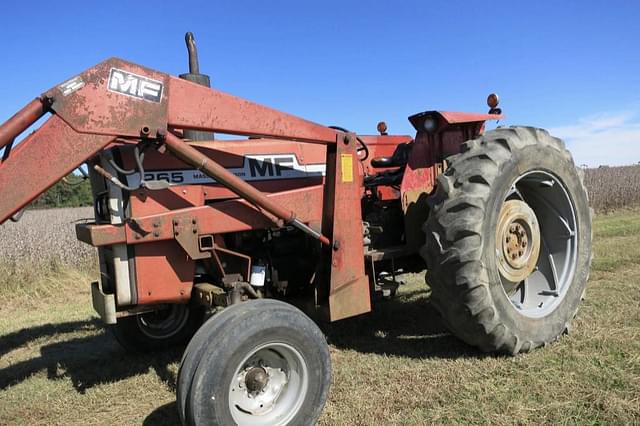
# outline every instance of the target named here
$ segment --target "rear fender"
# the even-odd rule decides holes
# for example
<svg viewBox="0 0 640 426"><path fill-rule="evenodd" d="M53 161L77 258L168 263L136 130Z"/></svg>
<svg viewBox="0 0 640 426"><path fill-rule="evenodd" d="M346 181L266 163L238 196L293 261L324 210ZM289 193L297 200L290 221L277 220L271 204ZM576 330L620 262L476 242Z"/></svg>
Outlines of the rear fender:
<svg viewBox="0 0 640 426"><path fill-rule="evenodd" d="M402 205L405 216L405 228L407 244L416 250L424 244L424 237L421 229L428 216L427 196L434 191L437 177L446 169L445 159L450 156L459 153L464 142L477 137L483 133L486 120L499 120L503 115L458 112L426 111L408 117L411 123L417 131L414 146L411 151L400 188ZM430 133L425 130L425 123L426 119L434 119L436 124Z"/></svg>

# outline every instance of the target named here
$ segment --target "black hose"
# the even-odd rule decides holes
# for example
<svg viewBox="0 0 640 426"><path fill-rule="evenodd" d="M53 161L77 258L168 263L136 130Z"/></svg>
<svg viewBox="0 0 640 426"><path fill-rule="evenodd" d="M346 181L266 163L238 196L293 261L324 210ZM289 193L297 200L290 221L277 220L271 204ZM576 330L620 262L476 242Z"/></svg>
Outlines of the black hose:
<svg viewBox="0 0 640 426"><path fill-rule="evenodd" d="M119 166L113 158L110 158L108 161L111 166L119 173L125 175L131 175L137 173L139 170L139 168L125 169ZM136 162L136 166L140 162L144 161L144 151L148 145L143 142L140 144L144 144L141 152L137 144L134 148L134 157Z"/></svg>
<svg viewBox="0 0 640 426"><path fill-rule="evenodd" d="M117 178L113 176L108 177L108 180L115 184L117 186L124 190L130 191L134 191L144 185L144 169L143 162L145 157L144 152L150 145L150 141L142 141L134 147L134 158L136 167L128 170L121 167L117 164L113 158L108 159L109 164L120 174L127 176L140 172L140 182L138 186L134 188L127 185L122 182Z"/></svg>
<svg viewBox="0 0 640 426"><path fill-rule="evenodd" d="M362 161L366 160L369 156L369 150L367 146L364 142L360 137L356 135L356 138L362 147L363 148L358 148L357 151L363 150L366 152L365 153L364 157L358 159ZM338 126L328 126L329 128L347 133L351 133L350 131L342 127Z"/></svg>

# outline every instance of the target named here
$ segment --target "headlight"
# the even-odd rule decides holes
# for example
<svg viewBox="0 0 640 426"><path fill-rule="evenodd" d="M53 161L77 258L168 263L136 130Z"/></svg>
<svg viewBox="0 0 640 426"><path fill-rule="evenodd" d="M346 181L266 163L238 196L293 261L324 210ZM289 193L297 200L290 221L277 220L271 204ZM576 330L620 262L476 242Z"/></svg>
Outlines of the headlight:
<svg viewBox="0 0 640 426"><path fill-rule="evenodd" d="M423 126L424 130L428 132L428 133L432 133L436 131L438 126L438 121L436 117L430 116L425 119Z"/></svg>

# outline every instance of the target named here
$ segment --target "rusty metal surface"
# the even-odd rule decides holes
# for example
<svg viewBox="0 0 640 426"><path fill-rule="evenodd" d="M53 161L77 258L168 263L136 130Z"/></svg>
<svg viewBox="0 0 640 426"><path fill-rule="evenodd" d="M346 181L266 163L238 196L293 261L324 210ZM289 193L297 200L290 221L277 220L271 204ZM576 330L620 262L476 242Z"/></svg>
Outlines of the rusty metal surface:
<svg viewBox="0 0 640 426"><path fill-rule="evenodd" d="M355 137L267 107L112 57L46 92L44 98L53 100L51 107L55 115L34 134L26 138L0 166L0 223L84 161L119 138L128 138L122 143L135 143L142 137L154 138L159 131L168 150L178 158L216 180L215 184L177 186L155 193L144 190L134 191L131 200L133 218L122 225L82 225L77 227L78 239L98 246L125 242L134 253L138 304L187 301L191 294L196 259L211 255L200 250L198 237L292 223L296 219L303 223L322 223L321 241L335 241L336 245L323 251L328 274L322 301L328 305L329 319L336 320L367 312L371 309L369 280L365 273L363 258L361 198L363 191L363 173L373 173L369 162L359 163ZM435 139L419 131L401 187L402 204L407 216L407 235L422 235L415 230L427 213L424 197L433 189L436 176L443 171L442 157L458 150L462 142L481 130L484 121L500 119L499 115L435 112L452 128ZM270 139L255 139L243 142L204 142L191 145L174 136L188 129L286 139L280 149L292 151L303 164L314 164L326 157L327 176L295 183L291 181L248 183L225 168L247 155L249 150L268 153L276 143ZM39 100L31 103L0 129L0 145L4 146L42 114L44 110ZM410 136L365 136L373 155L390 155L398 144L410 141ZM185 168L174 158L151 151L147 159L168 167ZM241 197L205 205L207 200ZM303 147L299 141L317 144L313 149ZM399 193L391 191L385 195L388 199L397 198Z"/></svg>
<svg viewBox="0 0 640 426"><path fill-rule="evenodd" d="M193 292L194 299L193 300L195 303L209 307L216 306L226 306L228 303L227 296L223 288L208 283L199 283L194 285Z"/></svg>
<svg viewBox="0 0 640 426"><path fill-rule="evenodd" d="M41 100L38 98L33 100L4 123L0 127L0 149L1 149L13 141L17 136L23 132L45 114L44 106Z"/></svg>
<svg viewBox="0 0 640 426"><path fill-rule="evenodd" d="M204 259L211 257L211 253L206 251L201 251L199 245L199 239L198 220L194 217L184 217L179 219L177 218L172 220L174 237L177 242L185 251L192 260Z"/></svg>
<svg viewBox="0 0 640 426"><path fill-rule="evenodd" d="M327 177L331 176L325 188L323 227L323 233L330 235L332 240L337 245L337 249L327 249L329 254L324 257L330 260L328 297L329 319L334 321L371 311L369 279L365 274L361 201L362 176L359 172L358 160L345 161L348 157L357 158L355 135L348 135L348 137L338 136L335 154L327 156L332 163L331 168L327 167Z"/></svg>
<svg viewBox="0 0 640 426"><path fill-rule="evenodd" d="M169 126L181 129L185 128L197 130L210 130L223 133L253 136L264 136L328 144L336 143L336 131L304 119L272 109L250 101L224 93L214 89L203 87L191 82L177 78L171 77L169 82L171 96L168 113Z"/></svg>
<svg viewBox="0 0 640 426"><path fill-rule="evenodd" d="M425 133L418 133L408 159L400 189L402 206L405 216L405 227L406 245L415 252L424 244L424 235L422 227L427 218L429 210L427 203L427 198L434 188L439 170L436 160L438 155L438 146L430 136Z"/></svg>
<svg viewBox="0 0 640 426"><path fill-rule="evenodd" d="M503 205L500 212L496 229L496 246L498 262L498 270L503 277L514 283L518 283L524 280L533 272L536 267L539 256L541 241L540 229L534 212L526 203L520 200L508 200Z"/></svg>
<svg viewBox="0 0 640 426"><path fill-rule="evenodd" d="M18 146L14 147L9 158L0 165L0 224L30 202L47 189L106 146L113 140L112 136L81 134L77 133L58 117L54 115L34 133L25 138Z"/></svg>
<svg viewBox="0 0 640 426"><path fill-rule="evenodd" d="M167 114L168 96L167 89L168 75L116 58L111 58L85 71L71 79L49 90L45 95L53 98L52 110L78 132L117 136L140 137L143 129L154 130L167 127ZM145 89L144 84L160 84L158 102L144 98L145 94L155 90L155 86ZM115 78L112 73L117 73Z"/></svg>
<svg viewBox="0 0 640 426"><path fill-rule="evenodd" d="M152 244L142 244L135 246L135 264L136 284L138 299L138 304L169 303L185 302L190 299L195 269L195 262L191 261L175 240L168 241L158 241Z"/></svg>
<svg viewBox="0 0 640 426"><path fill-rule="evenodd" d="M468 123L473 122L480 122L503 119L505 117L501 114L489 114L477 113L459 112L455 112L437 111L444 119L448 124Z"/></svg>
<svg viewBox="0 0 640 426"><path fill-rule="evenodd" d="M426 112L409 117L414 126L418 129L400 187L402 208L405 214L405 232L407 245L414 251L418 250L424 243L424 234L421 230L428 216L429 210L427 198L434 190L438 176L445 171L447 157L461 152L461 148L463 143L478 136L484 129L484 121L488 117L495 119L496 115L464 113L446 113L455 125L440 125L439 130L432 134L422 130L419 124L421 116L439 112Z"/></svg>
<svg viewBox="0 0 640 426"><path fill-rule="evenodd" d="M269 199L263 194L246 182L200 152L172 134L168 133L165 140L167 148L176 156L209 176L241 197L256 204L269 212L285 223L289 223L296 217L294 212L283 208Z"/></svg>
<svg viewBox="0 0 640 426"><path fill-rule="evenodd" d="M159 213L142 216L136 216L124 225L110 225L80 224L76 226L79 240L95 246L125 243L133 245L174 239L173 220L189 221L195 218L198 222L198 235L211 234L219 234L257 229L264 229L272 226L275 218L244 200L236 199L210 205L171 210L165 210ZM314 222L319 223L322 218L322 208L323 190L322 186L314 186L308 188L269 195L286 207L299 207L301 211L299 219L305 223Z"/></svg>
<svg viewBox="0 0 640 426"><path fill-rule="evenodd" d="M126 241L126 235L124 225L109 225L111 224L101 225L80 223L75 226L76 235L77 239L87 244L97 247L125 243Z"/></svg>
<svg viewBox="0 0 640 426"><path fill-rule="evenodd" d="M314 231L296 217L295 210L285 208L254 187L219 164L214 159L207 157L199 151L170 133L165 136L165 143L170 152L229 189L241 197L265 210L277 218L276 225L291 224L326 245L331 245L330 239L323 235Z"/></svg>

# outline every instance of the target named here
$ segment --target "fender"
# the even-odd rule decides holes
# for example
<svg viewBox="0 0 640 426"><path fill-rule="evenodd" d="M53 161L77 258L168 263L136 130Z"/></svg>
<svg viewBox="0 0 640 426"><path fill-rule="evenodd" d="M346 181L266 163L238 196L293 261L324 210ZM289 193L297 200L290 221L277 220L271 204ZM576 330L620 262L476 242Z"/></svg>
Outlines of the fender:
<svg viewBox="0 0 640 426"><path fill-rule="evenodd" d="M427 203L427 197L434 191L437 177L446 169L446 158L460 152L461 146L465 141L476 138L484 132L485 122L489 120L500 120L504 115L461 112L427 111L410 116L409 120L417 132L414 145L409 156L400 189L402 207L405 214L405 233L408 245L416 250L424 244L424 235L421 228L427 218L429 209Z"/></svg>

